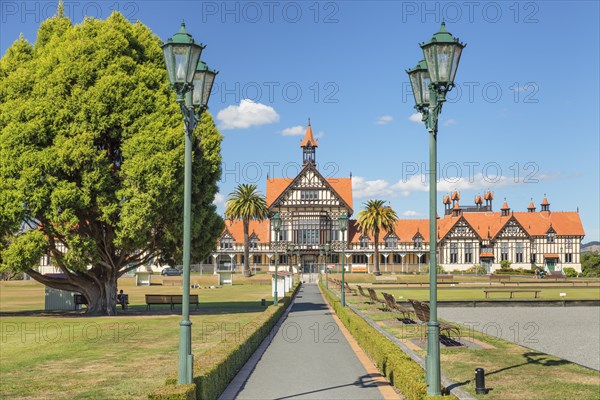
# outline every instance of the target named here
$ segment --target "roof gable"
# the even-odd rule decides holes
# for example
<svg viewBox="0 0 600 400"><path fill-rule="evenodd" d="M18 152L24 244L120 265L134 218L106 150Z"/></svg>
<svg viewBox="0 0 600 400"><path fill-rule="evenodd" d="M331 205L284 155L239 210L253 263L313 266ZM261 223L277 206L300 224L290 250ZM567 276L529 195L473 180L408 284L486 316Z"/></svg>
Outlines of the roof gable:
<svg viewBox="0 0 600 400"><path fill-rule="evenodd" d="M347 208L351 214L353 213L352 192L352 183L350 178L324 178L312 163L307 163L303 167L299 174L294 178L275 178L267 180L266 200L268 208L284 205L285 201L290 199L295 192L299 192L303 190L312 189L323 191L329 191L334 199L337 200L339 206Z"/></svg>

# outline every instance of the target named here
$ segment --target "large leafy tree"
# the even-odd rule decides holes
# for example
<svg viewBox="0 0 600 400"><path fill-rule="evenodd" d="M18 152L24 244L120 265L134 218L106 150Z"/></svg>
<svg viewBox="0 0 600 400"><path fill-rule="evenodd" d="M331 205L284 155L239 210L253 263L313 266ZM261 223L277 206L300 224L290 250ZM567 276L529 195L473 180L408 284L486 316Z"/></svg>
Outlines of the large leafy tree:
<svg viewBox="0 0 600 400"><path fill-rule="evenodd" d="M365 208L357 214L358 220L357 222L362 232L366 234L372 234L374 239L375 246L374 253L374 275L381 275L379 263L379 250L378 246L379 242L379 235L382 230L389 232L393 232L395 224L398 219L396 212L390 207L385 205L385 201L381 200L369 200L364 204Z"/></svg>
<svg viewBox="0 0 600 400"><path fill-rule="evenodd" d="M249 259L249 220L259 220L267 218L268 214L265 197L260 194L257 190L257 186L252 184L241 184L236 187L234 191L229 194L226 206L225 216L229 219L234 220L242 220L244 236L244 265L243 270L245 276L250 276L251 273Z"/></svg>
<svg viewBox="0 0 600 400"><path fill-rule="evenodd" d="M82 292L89 301L89 314L115 314L117 278L153 259L174 260L181 256L183 205L183 120L174 95L169 89L159 38L140 22L132 24L116 11L106 20L88 19L74 26L59 7L57 14L41 24L33 47L20 36L0 60L0 233L2 270L23 271L38 281L55 288ZM222 137L207 112L195 132L193 168L192 258L200 261L212 250L223 224L213 204L221 171L220 145ZM65 278L42 276L35 269L42 254L49 254Z"/></svg>

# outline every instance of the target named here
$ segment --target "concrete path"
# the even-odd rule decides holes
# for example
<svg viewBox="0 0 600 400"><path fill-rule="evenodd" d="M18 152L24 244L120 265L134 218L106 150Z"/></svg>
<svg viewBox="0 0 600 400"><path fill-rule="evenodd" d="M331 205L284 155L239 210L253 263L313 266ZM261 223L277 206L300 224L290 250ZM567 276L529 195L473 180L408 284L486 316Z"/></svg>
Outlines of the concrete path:
<svg viewBox="0 0 600 400"><path fill-rule="evenodd" d="M253 365L252 358L222 395L220 399L332 399L385 399L379 388L384 385L385 390L391 390L387 384L381 381L380 374L374 372L372 365L369 373L351 346L331 314L316 284L305 284L300 290L287 317L260 358ZM244 369L250 373L249 377L244 376Z"/></svg>

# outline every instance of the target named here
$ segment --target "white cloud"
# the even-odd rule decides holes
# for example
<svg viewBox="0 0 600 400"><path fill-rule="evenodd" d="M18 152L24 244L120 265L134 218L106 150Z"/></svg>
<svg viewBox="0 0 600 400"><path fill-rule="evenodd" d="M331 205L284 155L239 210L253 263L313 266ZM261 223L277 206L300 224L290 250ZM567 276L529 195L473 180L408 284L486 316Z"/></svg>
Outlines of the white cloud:
<svg viewBox="0 0 600 400"><path fill-rule="evenodd" d="M220 193L218 193L215 195L215 199L213 200L213 204L217 206L220 206L225 204L225 200L226 200L224 195Z"/></svg>
<svg viewBox="0 0 600 400"><path fill-rule="evenodd" d="M314 137L316 138L314 139L319 139L325 136L325 132L321 131L319 131Z"/></svg>
<svg viewBox="0 0 600 400"><path fill-rule="evenodd" d="M422 119L422 115L419 113L414 113L410 115L408 119L413 122L422 123L423 123Z"/></svg>
<svg viewBox="0 0 600 400"><path fill-rule="evenodd" d="M219 129L232 129L239 128L244 129L253 126L258 126L273 123L279 121L279 116L274 108L260 103L256 103L248 99L242 99L238 107L237 105L231 105L218 112L217 118L220 122Z"/></svg>
<svg viewBox="0 0 600 400"><path fill-rule="evenodd" d="M357 176L353 176L353 196L356 198L384 198L407 197L414 193L424 193L429 191L429 183L427 174L423 173L409 176L393 183L383 179L368 180L363 177ZM516 179L512 176L494 175L483 175L482 173L474 174L470 176L465 172L465 176L448 176L442 173L438 177L437 189L439 193L445 193L454 191L473 190L492 190L503 187L520 185L525 183L523 179ZM538 179L542 180L547 175L540 175Z"/></svg>
<svg viewBox="0 0 600 400"><path fill-rule="evenodd" d="M444 126L448 127L449 126L455 125L459 122L457 120L453 119L449 119L444 122Z"/></svg>
<svg viewBox="0 0 600 400"><path fill-rule="evenodd" d="M402 216L410 217L414 217L421 216L422 214L416 211L412 210L407 210L402 213Z"/></svg>
<svg viewBox="0 0 600 400"><path fill-rule="evenodd" d="M393 121L393 117L389 115L383 115L376 120L375 124L380 125L385 125Z"/></svg>
<svg viewBox="0 0 600 400"><path fill-rule="evenodd" d="M282 130L281 133L283 136L300 136L304 134L304 127L297 125L299 126L295 126L288 128Z"/></svg>
<svg viewBox="0 0 600 400"><path fill-rule="evenodd" d="M377 198L393 196L393 191L389 184L386 180L378 179L380 180L371 180L369 181L362 177L358 176L353 176L352 178L353 196L356 198Z"/></svg>

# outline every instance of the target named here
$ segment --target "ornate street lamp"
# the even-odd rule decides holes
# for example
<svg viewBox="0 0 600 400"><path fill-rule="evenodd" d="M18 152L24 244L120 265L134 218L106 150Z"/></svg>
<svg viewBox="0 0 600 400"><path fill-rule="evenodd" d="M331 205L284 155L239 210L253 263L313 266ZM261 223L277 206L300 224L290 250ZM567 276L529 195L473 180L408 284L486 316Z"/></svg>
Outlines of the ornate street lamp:
<svg viewBox="0 0 600 400"><path fill-rule="evenodd" d="M182 318L180 325L178 384L191 384L193 375L193 355L191 351L191 322L189 316L190 277L191 211L192 161L192 140L193 132L200 120L202 112L206 110L213 82L217 72L210 70L206 66L206 71L198 71L201 63L203 67L205 64L199 60L204 46L195 42L191 35L186 30L183 22L180 30L163 44L162 48L169 81L177 96L176 100L179 104L184 118L184 134L185 138L184 161L184 193L183 250L183 281ZM197 103L192 99L195 91L199 92ZM201 83L195 77L201 78Z"/></svg>
<svg viewBox="0 0 600 400"><path fill-rule="evenodd" d="M348 227L348 218L346 213L342 213L338 219L338 223L342 236L342 260L341 264L342 270L341 269L342 277L341 298L341 302L342 306L345 306L345 267L344 263L345 255L345 233Z"/></svg>
<svg viewBox="0 0 600 400"><path fill-rule="evenodd" d="M437 185L437 144L438 118L447 94L454 86L454 80L462 52L465 45L447 31L443 21L440 29L429 42L420 45L423 51L424 59L419 62L415 68L407 70L415 98L415 107L422 115L422 119L428 129L430 138L429 188L430 224L430 318L428 325L428 336L426 370L427 395L441 395L440 368L439 327L437 316L437 249L436 234L437 230L436 211Z"/></svg>
<svg viewBox="0 0 600 400"><path fill-rule="evenodd" d="M278 274L277 276L278 270L278 248L279 234L281 227L281 219L279 213L275 213L271 218L271 225L275 233L275 277L274 300L274 305L278 305Z"/></svg>

